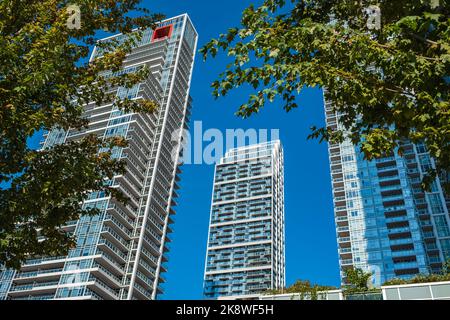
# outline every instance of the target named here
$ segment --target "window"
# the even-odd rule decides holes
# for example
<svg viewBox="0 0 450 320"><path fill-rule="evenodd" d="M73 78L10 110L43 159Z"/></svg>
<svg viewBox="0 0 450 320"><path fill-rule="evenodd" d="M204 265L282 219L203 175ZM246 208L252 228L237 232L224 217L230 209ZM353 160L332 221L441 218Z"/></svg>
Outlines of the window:
<svg viewBox="0 0 450 320"><path fill-rule="evenodd" d="M446 261L448 259L450 258L450 239L445 239L440 241L441 243L442 251Z"/></svg>
<svg viewBox="0 0 450 320"><path fill-rule="evenodd" d="M354 159L353 155L347 155L343 157L343 162L347 162L354 161Z"/></svg>
<svg viewBox="0 0 450 320"><path fill-rule="evenodd" d="M357 198L359 195L357 191L351 190L353 191L348 191L347 194L347 198L349 199L353 198Z"/></svg>
<svg viewBox="0 0 450 320"><path fill-rule="evenodd" d="M439 194L430 194L428 195L431 206L431 207L433 214L437 214L445 212L444 211L442 204L441 199Z"/></svg>
<svg viewBox="0 0 450 320"><path fill-rule="evenodd" d="M429 156L430 155L425 154L420 156L421 167L423 172L427 172L432 169L432 165L431 160Z"/></svg>
<svg viewBox="0 0 450 320"><path fill-rule="evenodd" d="M351 173L347 173L346 172L345 177L347 180L354 179L356 178L356 176L352 171Z"/></svg>
<svg viewBox="0 0 450 320"><path fill-rule="evenodd" d="M424 144L421 143L417 145L417 149L418 153L426 153L427 151L427 150Z"/></svg>
<svg viewBox="0 0 450 320"><path fill-rule="evenodd" d="M450 236L450 233L445 215L440 215L442 216L435 216L434 218L437 230L438 236L441 237L446 237Z"/></svg>

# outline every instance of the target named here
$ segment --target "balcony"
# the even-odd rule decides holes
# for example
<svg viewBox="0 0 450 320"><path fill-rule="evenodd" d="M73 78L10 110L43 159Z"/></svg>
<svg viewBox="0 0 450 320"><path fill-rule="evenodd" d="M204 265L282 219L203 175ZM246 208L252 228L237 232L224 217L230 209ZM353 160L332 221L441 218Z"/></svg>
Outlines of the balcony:
<svg viewBox="0 0 450 320"><path fill-rule="evenodd" d="M21 269L22 271L26 271L34 269L46 267L47 268L56 268L61 267L65 264L66 256L59 256L57 257L51 257L32 259L26 261L23 265Z"/></svg>
<svg viewBox="0 0 450 320"><path fill-rule="evenodd" d="M338 243L346 243L351 241L350 237L340 237L342 238L338 238Z"/></svg>
<svg viewBox="0 0 450 320"><path fill-rule="evenodd" d="M61 275L61 273L63 270L62 266L61 268L48 269L42 270L25 272L21 272L17 274L14 280L14 283L18 283L30 281L30 278L36 278L36 280L44 281L44 280L48 281L58 279Z"/></svg>
<svg viewBox="0 0 450 320"><path fill-rule="evenodd" d="M88 288L106 300L117 300L119 299L118 292L112 289L100 280L95 278L94 276L87 285Z"/></svg>
<svg viewBox="0 0 450 320"><path fill-rule="evenodd" d="M134 225L134 220L130 218L130 215L126 213L125 212L121 207L113 203L110 203L108 208L107 211L109 215L113 215L118 219L119 219L121 223L125 225L125 227L130 228L128 229L133 229Z"/></svg>
<svg viewBox="0 0 450 320"><path fill-rule="evenodd" d="M342 254L350 254L352 253L352 249L350 248L341 248L340 250L339 248L339 253Z"/></svg>
<svg viewBox="0 0 450 320"><path fill-rule="evenodd" d="M135 291L134 292L138 294L140 300L151 300L152 298L152 292L149 290L147 290L137 283L135 283L134 286Z"/></svg>
<svg viewBox="0 0 450 320"><path fill-rule="evenodd" d="M30 295L31 296L20 297L12 298L11 300L46 300L53 300L54 296L54 294L49 294L45 295L40 295L36 296Z"/></svg>
<svg viewBox="0 0 450 320"><path fill-rule="evenodd" d="M48 282L42 282L40 283L36 282L31 284L15 285L12 286L9 292L9 296L14 297L24 295L30 295L35 294L37 295L55 293L58 286L59 281L50 281Z"/></svg>
<svg viewBox="0 0 450 320"><path fill-rule="evenodd" d="M120 190L127 194L128 195L130 199L129 200L133 202L137 208L138 206L139 208L139 199L141 196L142 190L140 190L140 185L138 186L133 183L127 174L127 175L120 175L115 177L116 183L118 183Z"/></svg>
<svg viewBox="0 0 450 320"><path fill-rule="evenodd" d="M132 236L132 232L124 226L115 217L110 214L106 214L105 216L104 225L110 227L112 227L120 236L126 240L130 240Z"/></svg>
<svg viewBox="0 0 450 320"><path fill-rule="evenodd" d="M116 289L120 288L122 284L122 279L119 277L115 275L110 271L102 266L98 264L93 267L95 268L92 272L92 273L95 277L100 279L106 284L110 287Z"/></svg>
<svg viewBox="0 0 450 320"><path fill-rule="evenodd" d="M341 226L343 227L338 227L337 230L337 232L349 232L349 226Z"/></svg>
<svg viewBox="0 0 450 320"><path fill-rule="evenodd" d="M104 252L100 252L100 256L98 256L94 259L97 263L109 266L113 270L115 270L116 274L117 275L121 275L125 272L124 270L124 266L119 263L105 253Z"/></svg>
<svg viewBox="0 0 450 320"><path fill-rule="evenodd" d="M110 255L117 258L122 264L126 263L126 259L127 259L126 255L115 247L112 243L105 239L100 239L98 245L98 247L108 253L108 255Z"/></svg>
<svg viewBox="0 0 450 320"><path fill-rule="evenodd" d="M393 251L392 253L392 257L396 258L401 257L406 257L415 255L417 253L413 250L408 250L404 251Z"/></svg>
<svg viewBox="0 0 450 320"><path fill-rule="evenodd" d="M110 227L104 225L101 231L101 235L106 239L110 241L120 250L125 252L129 250L130 245L129 241L127 241L120 236L115 230Z"/></svg>
<svg viewBox="0 0 450 320"><path fill-rule="evenodd" d="M74 232L78 222L78 220L68 221L64 226L61 227L61 231L62 230L69 233L72 232Z"/></svg>

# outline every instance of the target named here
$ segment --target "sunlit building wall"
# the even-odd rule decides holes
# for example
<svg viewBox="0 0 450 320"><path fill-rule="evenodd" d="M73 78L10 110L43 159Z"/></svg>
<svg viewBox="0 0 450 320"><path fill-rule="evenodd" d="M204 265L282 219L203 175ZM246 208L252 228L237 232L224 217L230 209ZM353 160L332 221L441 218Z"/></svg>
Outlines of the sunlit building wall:
<svg viewBox="0 0 450 320"><path fill-rule="evenodd" d="M181 136L172 135L178 130L186 128L189 121L191 106L189 91L198 36L188 15L184 14L161 22L155 30L149 29L143 32L142 39L127 57L120 72L134 72L145 65L151 72L146 80L130 89L120 87L110 88L120 98L153 100L160 104L155 114L125 113L110 103L99 105L93 103L85 106L84 116L89 120L89 127L82 131L67 131L53 130L46 135L42 148L49 148L56 144L79 139L91 133L106 139L113 136L123 136L128 142L128 147L113 149L113 156L126 162L126 174L112 178L109 183L123 192L130 200L125 205L100 192L92 192L83 206L99 208L101 214L94 216L83 216L80 220L67 223L62 229L77 236L77 245L67 256L53 257L38 257L28 260L18 272L6 270L0 273L0 299L27 300L69 299L122 300L144 300L155 299L162 293L170 238L172 220L175 210L180 169L179 160ZM92 53L91 61L104 54L97 46ZM100 41L121 40L125 36L117 35Z"/></svg>
<svg viewBox="0 0 450 320"><path fill-rule="evenodd" d="M393 278L410 278L418 274L440 273L443 262L450 257L450 223L449 212L439 178L433 184L431 192L423 192L421 182L424 175L430 168L434 168L434 162L427 151L424 144L413 144L406 141L400 143L405 153L402 157L396 152L386 157L372 161L366 161L359 148L352 145L351 141L347 140L339 144L329 144L329 152L333 192L334 208L340 268L342 283L346 283L345 268L360 268L373 273L373 281L375 285L380 285ZM327 125L334 129L343 129L339 121L339 115L333 109L332 103L325 101L325 108Z"/></svg>
<svg viewBox="0 0 450 320"><path fill-rule="evenodd" d="M208 299L213 299L225 296L248 295L285 287L285 249L284 204L284 164L283 149L279 140L267 143L248 146L230 150L216 166L210 222L204 284L204 296Z"/></svg>

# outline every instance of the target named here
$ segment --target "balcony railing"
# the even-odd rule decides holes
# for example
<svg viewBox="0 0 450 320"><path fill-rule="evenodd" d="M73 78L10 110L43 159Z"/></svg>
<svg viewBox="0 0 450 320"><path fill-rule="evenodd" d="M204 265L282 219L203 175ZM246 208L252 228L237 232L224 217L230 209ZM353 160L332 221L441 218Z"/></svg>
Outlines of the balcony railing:
<svg viewBox="0 0 450 320"><path fill-rule="evenodd" d="M16 277L17 278L35 277L36 276L46 274L58 273L63 271L63 268L56 268L54 269L42 270L38 271L22 272L18 273Z"/></svg>
<svg viewBox="0 0 450 320"><path fill-rule="evenodd" d="M56 286L59 284L59 281L52 281L48 282L36 283L31 284L17 285L13 285L10 290L11 291L13 292L18 291L25 291L32 290L32 289L45 287Z"/></svg>

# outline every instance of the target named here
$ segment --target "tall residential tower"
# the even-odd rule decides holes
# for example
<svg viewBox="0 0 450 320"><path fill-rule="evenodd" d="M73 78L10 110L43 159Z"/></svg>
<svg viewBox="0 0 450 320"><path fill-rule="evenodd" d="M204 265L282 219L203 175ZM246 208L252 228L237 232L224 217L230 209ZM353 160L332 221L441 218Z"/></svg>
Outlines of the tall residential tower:
<svg viewBox="0 0 450 320"><path fill-rule="evenodd" d="M154 299L162 292L163 276L167 256L170 228L175 210L180 169L177 157L180 152L180 135L175 140L172 133L186 127L189 119L191 105L189 91L197 40L197 34L188 16L184 14L161 22L157 29L144 31L142 40L127 57L121 72L132 72L145 65L152 71L146 81L130 89L122 88L112 88L120 98L139 99L149 99L159 102L159 109L153 114L125 113L110 104L97 105L93 104L86 105L84 115L91 122L85 131L50 131L44 143L44 148L67 141L79 139L88 134L95 134L101 137L122 136L128 140L128 147L114 150L114 157L127 161L126 173L111 180L111 185L117 187L130 198L127 206L98 192L92 192L83 206L99 208L102 214L95 216L85 216L78 220L68 223L63 229L76 235L78 244L67 256L38 258L27 261L19 272L7 270L0 274L0 299L34 299L38 300L57 299L143 300ZM91 60L101 55L102 51L95 47ZM119 40L123 35L111 37Z"/></svg>
<svg viewBox="0 0 450 320"><path fill-rule="evenodd" d="M443 262L450 257L450 219L445 197L439 179L433 184L432 192L426 193L421 190L421 181L425 173L434 166L433 160L423 144L412 144L406 141L401 144L405 152L402 158L396 153L374 161L365 161L360 149L352 145L351 141L346 140L342 144L329 144L335 217L342 284L346 282L344 269L351 268L360 268L374 273L375 284L382 284L391 278L410 278L418 274L439 273ZM339 115L333 110L332 103L325 102L327 125L333 129L342 128L339 122Z"/></svg>
<svg viewBox="0 0 450 320"><path fill-rule="evenodd" d="M228 296L239 296L252 295L263 292L269 289L277 289L285 286L285 248L284 215L284 164L283 151L280 140L229 150L216 166L209 231L204 283L204 294L206 298L211 299Z"/></svg>

